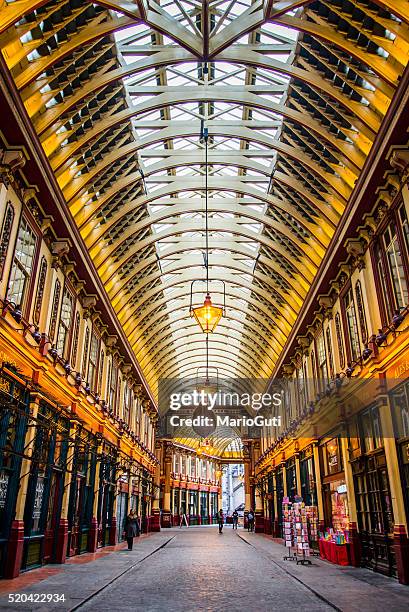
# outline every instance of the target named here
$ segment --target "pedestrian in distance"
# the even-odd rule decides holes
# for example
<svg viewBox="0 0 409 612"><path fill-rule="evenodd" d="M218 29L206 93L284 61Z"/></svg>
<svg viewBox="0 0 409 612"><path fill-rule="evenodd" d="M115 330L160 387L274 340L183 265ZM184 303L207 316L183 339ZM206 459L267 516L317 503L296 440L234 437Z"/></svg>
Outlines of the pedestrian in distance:
<svg viewBox="0 0 409 612"><path fill-rule="evenodd" d="M138 535L139 527L134 511L130 510L129 514L127 516L125 524L125 533L128 546L128 550L133 550L133 541L135 536Z"/></svg>
<svg viewBox="0 0 409 612"><path fill-rule="evenodd" d="M224 516L223 511L224 510L220 509L217 515L217 519L219 528L219 533L221 534L223 530L224 520Z"/></svg>
<svg viewBox="0 0 409 612"><path fill-rule="evenodd" d="M250 509L247 516L247 522L248 532L253 532L254 530L254 513L252 509Z"/></svg>
<svg viewBox="0 0 409 612"><path fill-rule="evenodd" d="M239 517L237 510L234 510L233 514L232 515L232 527L237 530L238 521Z"/></svg>

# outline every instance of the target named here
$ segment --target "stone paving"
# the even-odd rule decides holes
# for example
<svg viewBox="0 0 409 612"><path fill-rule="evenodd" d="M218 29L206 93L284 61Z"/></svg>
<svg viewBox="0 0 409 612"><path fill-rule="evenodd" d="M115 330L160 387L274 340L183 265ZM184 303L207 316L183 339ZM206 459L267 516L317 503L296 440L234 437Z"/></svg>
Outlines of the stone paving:
<svg viewBox="0 0 409 612"><path fill-rule="evenodd" d="M57 573L42 568L25 574L31 581L24 583L24 577L11 581L0 581L0 610L37 611L72 611L76 610L98 612L124 611L159 612L262 612L295 610L313 612L332 610L347 612L377 612L388 608L394 612L409 611L409 588L365 569L342 568L314 558L312 566L297 566L292 562L283 561L284 547L266 536L248 533L240 528L236 533L228 525L220 536L216 527L198 527L167 530L135 541L134 551L116 550L73 558L63 566L48 566ZM8 593L38 594L43 593L64 593L66 601L57 603L8 603Z"/></svg>

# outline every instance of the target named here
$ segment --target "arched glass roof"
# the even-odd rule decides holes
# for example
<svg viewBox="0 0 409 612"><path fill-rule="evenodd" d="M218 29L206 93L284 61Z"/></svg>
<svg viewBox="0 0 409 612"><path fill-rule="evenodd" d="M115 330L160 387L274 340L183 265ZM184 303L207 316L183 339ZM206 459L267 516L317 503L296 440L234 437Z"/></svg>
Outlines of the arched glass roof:
<svg viewBox="0 0 409 612"><path fill-rule="evenodd" d="M190 282L204 278L205 179L204 146L199 137L203 123L209 131L209 204L210 286L213 302L222 302L221 281L226 283L226 315L210 339L210 361L224 377L269 377L331 240L408 61L409 31L409 4L403 0L144 0L89 2L84 0L0 1L0 46L27 112L120 321L153 391L160 377L191 377L205 362L205 338L189 314ZM200 283L195 283L195 302L204 300Z"/></svg>

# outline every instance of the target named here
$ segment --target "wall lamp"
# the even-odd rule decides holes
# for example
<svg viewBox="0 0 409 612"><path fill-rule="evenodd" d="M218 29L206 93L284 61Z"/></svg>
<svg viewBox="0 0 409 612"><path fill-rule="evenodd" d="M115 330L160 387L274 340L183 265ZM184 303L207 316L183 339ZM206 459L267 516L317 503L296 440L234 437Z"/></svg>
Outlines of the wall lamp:
<svg viewBox="0 0 409 612"><path fill-rule="evenodd" d="M394 334L394 337L399 334L406 330L400 330L396 329L401 325L409 311L409 306L404 307L396 309L393 316L391 323L387 326L379 329L377 334L375 340L377 347L382 347L387 346L387 337L390 331Z"/></svg>

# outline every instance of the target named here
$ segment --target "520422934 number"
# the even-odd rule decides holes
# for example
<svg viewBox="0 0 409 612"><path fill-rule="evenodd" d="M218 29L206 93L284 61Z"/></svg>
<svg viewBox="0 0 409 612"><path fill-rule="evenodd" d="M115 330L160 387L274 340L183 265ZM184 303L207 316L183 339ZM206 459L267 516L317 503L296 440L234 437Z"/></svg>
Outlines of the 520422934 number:
<svg viewBox="0 0 409 612"><path fill-rule="evenodd" d="M65 602L65 594L51 593L11 593L8 596L9 603L49 603L53 602L56 603L61 602Z"/></svg>

